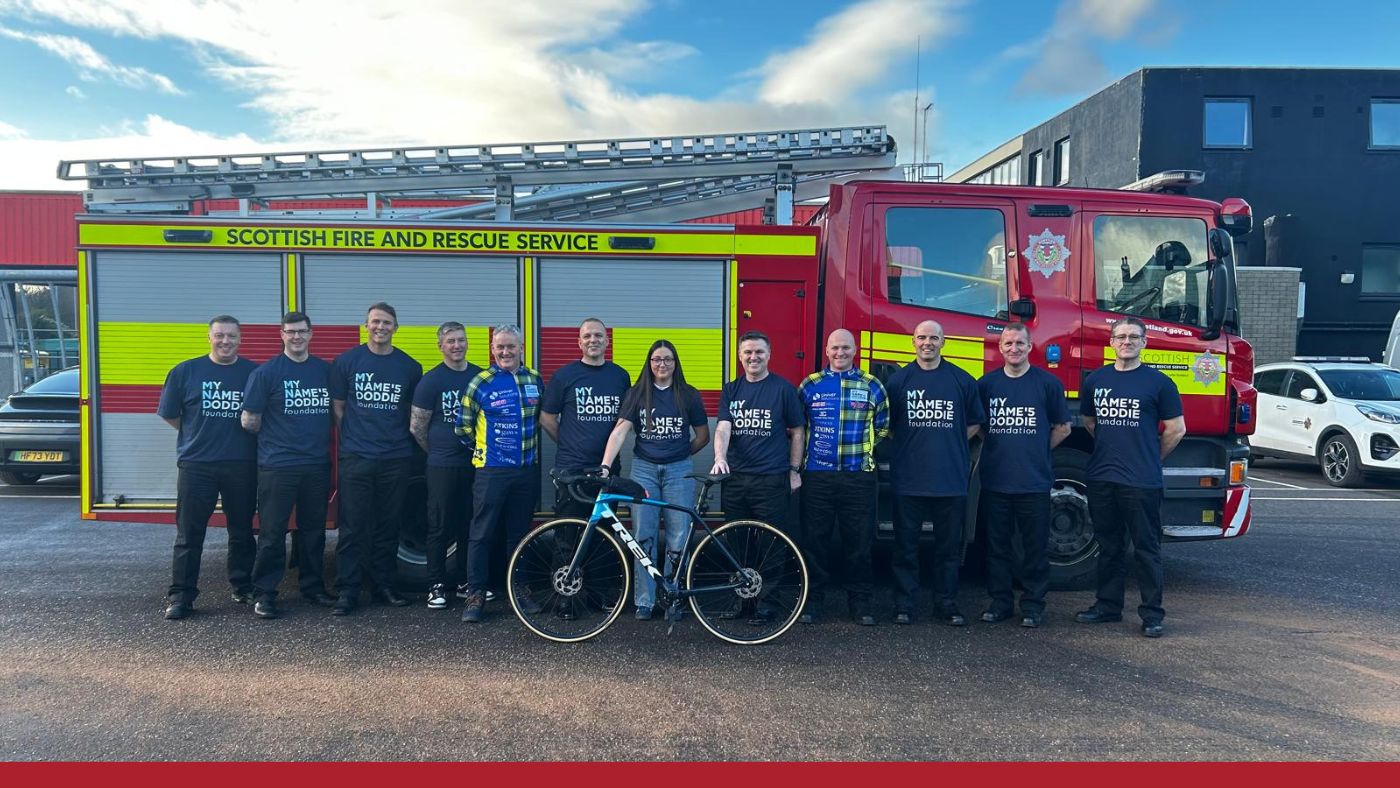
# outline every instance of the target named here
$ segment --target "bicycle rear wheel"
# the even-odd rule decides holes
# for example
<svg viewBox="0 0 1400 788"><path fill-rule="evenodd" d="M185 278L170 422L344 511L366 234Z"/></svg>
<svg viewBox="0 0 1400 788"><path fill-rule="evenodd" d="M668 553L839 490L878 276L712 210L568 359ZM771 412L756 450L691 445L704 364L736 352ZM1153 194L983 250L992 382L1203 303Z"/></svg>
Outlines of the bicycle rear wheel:
<svg viewBox="0 0 1400 788"><path fill-rule="evenodd" d="M807 570L800 551L792 540L776 528L760 521L740 520L724 524L705 536L697 546L691 558L686 577L687 589L719 588L690 596L690 605L700 623L715 636L735 644L760 644L779 637L795 623L804 605L808 591ZM722 588L737 584L736 588Z"/></svg>
<svg viewBox="0 0 1400 788"><path fill-rule="evenodd" d="M512 555L508 568L510 604L524 625L540 637L559 642L577 642L590 638L606 629L621 612L629 590L629 563L623 550L614 537L598 525L572 574L569 568L589 526L579 519L560 519L544 524L530 532L520 543Z"/></svg>

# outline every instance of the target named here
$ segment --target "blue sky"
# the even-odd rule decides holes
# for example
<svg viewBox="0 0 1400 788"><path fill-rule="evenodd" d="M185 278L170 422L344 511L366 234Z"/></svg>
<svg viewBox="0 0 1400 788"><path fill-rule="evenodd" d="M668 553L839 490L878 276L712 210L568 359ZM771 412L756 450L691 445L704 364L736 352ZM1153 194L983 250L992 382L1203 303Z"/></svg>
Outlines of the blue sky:
<svg viewBox="0 0 1400 788"><path fill-rule="evenodd" d="M1153 65L1400 67L1394 31L1400 30L1400 3L1380 2L1085 0L978 2L974 0L703 0L419 0L203 0L0 0L0 189L81 188L52 178L57 160L389 145L479 143L740 131L876 123L888 125L907 161L913 156L916 57L922 103L928 103L928 158L953 169L1138 68Z"/></svg>

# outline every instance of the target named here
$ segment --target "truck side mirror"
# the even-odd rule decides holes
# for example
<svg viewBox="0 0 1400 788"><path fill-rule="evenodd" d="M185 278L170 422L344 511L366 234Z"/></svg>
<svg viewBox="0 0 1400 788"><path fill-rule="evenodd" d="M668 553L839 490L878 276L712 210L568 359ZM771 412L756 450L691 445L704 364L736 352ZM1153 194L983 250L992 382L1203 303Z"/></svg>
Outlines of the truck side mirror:
<svg viewBox="0 0 1400 788"><path fill-rule="evenodd" d="M1008 305L1008 311L1011 316L1017 318L1023 322L1028 321L1034 317L1036 313L1035 301L1027 298L1021 298L1011 301Z"/></svg>
<svg viewBox="0 0 1400 788"><path fill-rule="evenodd" d="M1230 272L1220 258L1207 261L1208 279L1208 296L1206 325L1201 335L1201 339L1209 341L1216 339L1221 335L1231 300L1230 295L1231 279Z"/></svg>

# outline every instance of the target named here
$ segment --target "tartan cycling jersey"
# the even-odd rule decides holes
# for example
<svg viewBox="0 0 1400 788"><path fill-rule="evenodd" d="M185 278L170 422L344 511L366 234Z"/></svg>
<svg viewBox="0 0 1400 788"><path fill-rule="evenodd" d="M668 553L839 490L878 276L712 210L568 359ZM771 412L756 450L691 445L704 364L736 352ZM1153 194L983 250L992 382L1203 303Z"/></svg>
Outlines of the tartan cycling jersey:
<svg viewBox="0 0 1400 788"><path fill-rule="evenodd" d="M541 393L541 380L538 374L522 365L513 374L493 365L474 378L462 395L456 431L460 437L472 436L473 455L472 462L475 467L507 468L528 466L538 463L538 409Z"/></svg>
<svg viewBox="0 0 1400 788"><path fill-rule="evenodd" d="M805 378L799 386L799 393L807 414L808 429L804 468L809 471L872 471L876 468L873 453L874 444L888 435L889 405L885 387L872 375L856 368L838 372L826 368Z"/></svg>

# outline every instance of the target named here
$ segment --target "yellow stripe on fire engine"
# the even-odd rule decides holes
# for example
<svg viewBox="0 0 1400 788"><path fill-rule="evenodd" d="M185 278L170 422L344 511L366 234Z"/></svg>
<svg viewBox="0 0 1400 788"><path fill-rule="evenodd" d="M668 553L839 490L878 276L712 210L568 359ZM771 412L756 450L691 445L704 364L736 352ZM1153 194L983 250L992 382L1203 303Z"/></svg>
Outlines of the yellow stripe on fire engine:
<svg viewBox="0 0 1400 788"><path fill-rule="evenodd" d="M521 309L522 319L521 326L523 335L522 339L521 358L525 360L526 365L536 370L539 368L539 359L531 356L531 347L535 333L535 314L537 262L533 257L524 257L522 263L522 300Z"/></svg>
<svg viewBox="0 0 1400 788"><path fill-rule="evenodd" d="M582 231L479 227L421 229L409 227L364 226L360 227L281 224L84 224L79 225L79 245L86 247L150 247L259 250L288 249L301 251L328 250L529 254L605 254L611 256L665 256L670 255L732 257L736 255L813 256L817 249L814 235L782 235L753 232ZM613 248L610 238L652 239L651 248Z"/></svg>
<svg viewBox="0 0 1400 788"><path fill-rule="evenodd" d="M169 371L177 364L188 359L209 354L208 327L206 323L158 323L100 322L97 328L98 359L102 384L129 384L162 385Z"/></svg>
<svg viewBox="0 0 1400 788"><path fill-rule="evenodd" d="M867 367L874 362L891 362L902 366L914 361L916 356L910 335L885 332L861 331L860 338L861 356ZM980 337L946 336L942 357L976 377L984 375L984 342Z"/></svg>
<svg viewBox="0 0 1400 788"><path fill-rule="evenodd" d="M423 326L401 325L393 338L393 345L402 350L422 365L425 372L431 369L443 360L437 342L437 326ZM468 361L484 368L490 364L489 338L489 326L466 326L465 331L468 342L468 347L466 357ZM359 338L361 343L368 342L368 329L362 324L359 328Z"/></svg>
<svg viewBox="0 0 1400 788"><path fill-rule="evenodd" d="M92 454L88 447L92 446L91 397L91 361L88 349L91 338L88 334L87 317L90 313L88 300L87 257L86 252L78 251L77 256L77 291L79 339L80 441L80 519L95 519L92 509L92 498L91 494L93 481Z"/></svg>
<svg viewBox="0 0 1400 788"><path fill-rule="evenodd" d="M724 353L723 328L614 327L612 341L613 361L627 370L632 379L636 380L647 360L647 354L653 342L659 339L667 339L675 345L688 383L699 390L718 390L724 383Z"/></svg>
<svg viewBox="0 0 1400 788"><path fill-rule="evenodd" d="M298 254L288 254L286 260L286 311L299 311L298 300L298 283L297 279L298 263Z"/></svg>
<svg viewBox="0 0 1400 788"><path fill-rule="evenodd" d="M1143 349L1141 356L1142 362L1166 374L1177 386L1182 395L1224 396L1226 392L1226 383L1224 378L1225 356L1217 353L1152 349ZM1114 364L1115 351L1110 347L1104 349L1104 365Z"/></svg>

